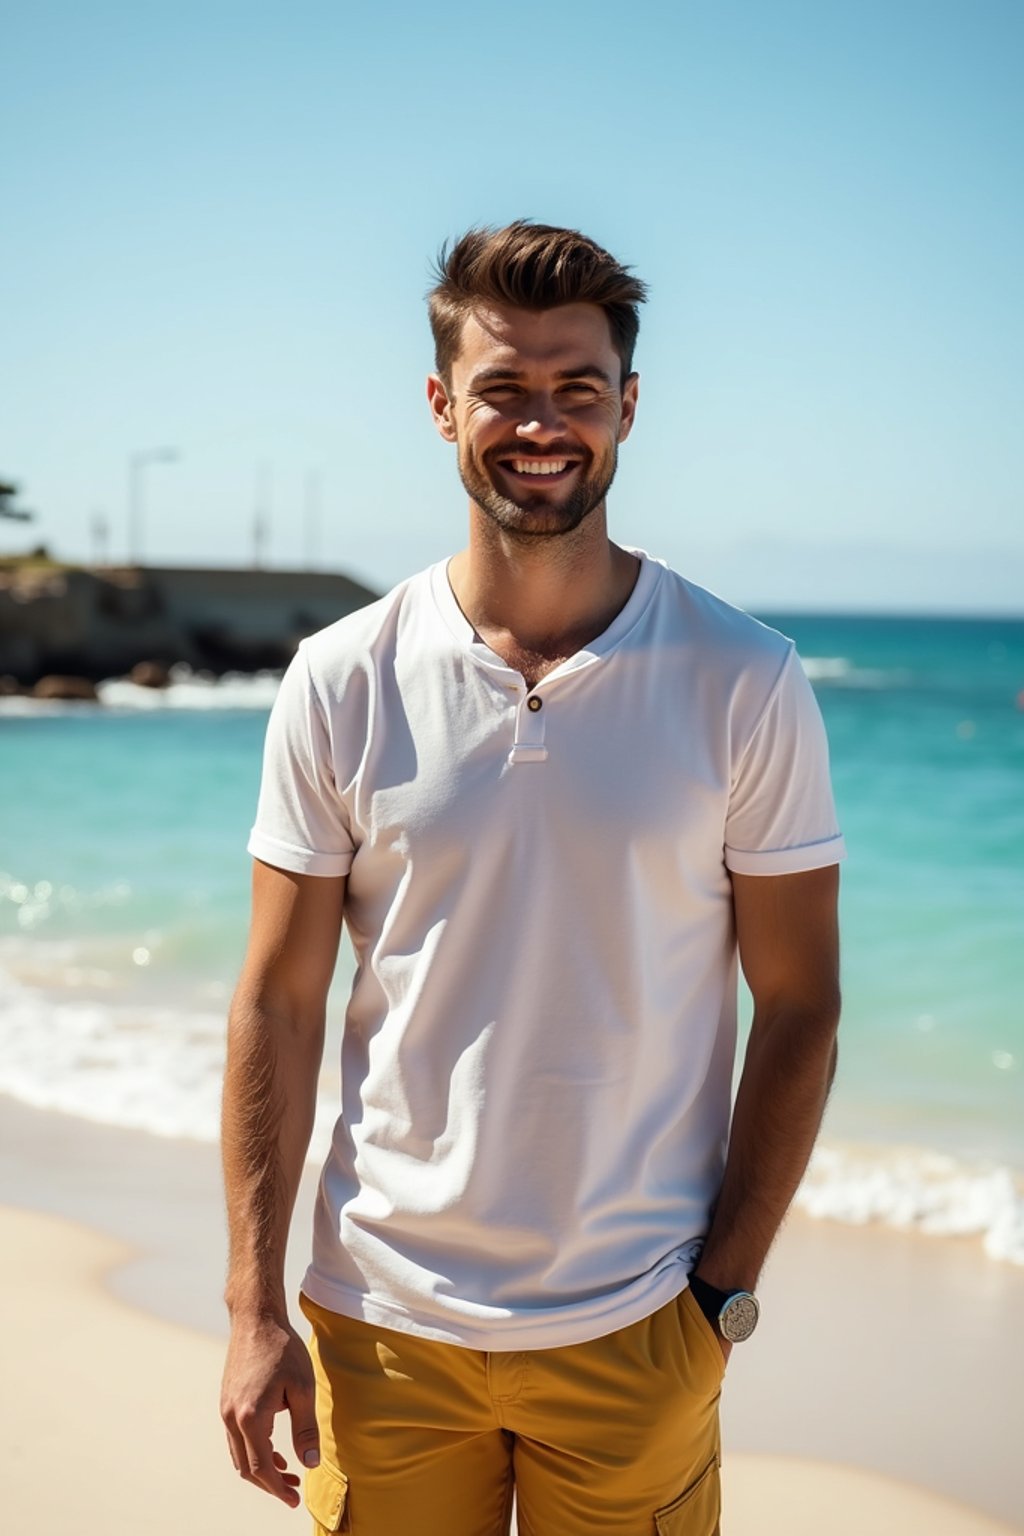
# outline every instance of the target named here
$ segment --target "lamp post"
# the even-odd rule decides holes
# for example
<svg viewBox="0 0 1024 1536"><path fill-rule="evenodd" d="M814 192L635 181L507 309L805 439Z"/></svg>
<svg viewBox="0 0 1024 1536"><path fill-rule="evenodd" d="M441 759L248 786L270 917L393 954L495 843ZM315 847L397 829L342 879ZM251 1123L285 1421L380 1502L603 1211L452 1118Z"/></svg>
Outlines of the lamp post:
<svg viewBox="0 0 1024 1536"><path fill-rule="evenodd" d="M319 549L321 489L321 475L315 471L311 471L306 474L304 504L304 564L307 571L313 570L318 561Z"/></svg>
<svg viewBox="0 0 1024 1536"><path fill-rule="evenodd" d="M167 447L133 452L129 458L128 550L129 564L138 565L141 559L142 549L144 502L143 494L145 469L152 464L175 462L181 457L177 449Z"/></svg>

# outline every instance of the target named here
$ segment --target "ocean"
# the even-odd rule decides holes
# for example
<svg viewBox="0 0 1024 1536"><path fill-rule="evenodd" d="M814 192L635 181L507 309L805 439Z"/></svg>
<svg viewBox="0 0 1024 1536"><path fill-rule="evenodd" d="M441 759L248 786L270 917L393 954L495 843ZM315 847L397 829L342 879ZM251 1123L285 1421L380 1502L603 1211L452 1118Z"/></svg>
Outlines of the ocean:
<svg viewBox="0 0 1024 1536"><path fill-rule="evenodd" d="M814 1217L851 1222L873 1221L975 1238L993 1259L1024 1265L1024 620L761 615L794 638L818 696L830 736L835 793L850 855L842 873L844 1015L840 1067L820 1143L797 1200ZM216 1138L226 1005L243 953L248 901L247 836L255 805L263 734L277 679L267 675L208 682L181 674L163 695L115 681L101 686L103 707L0 700L0 1117L5 1094L31 1104L170 1137ZM332 995L313 1158L326 1147L338 1097L337 1048L353 957L344 946Z"/></svg>

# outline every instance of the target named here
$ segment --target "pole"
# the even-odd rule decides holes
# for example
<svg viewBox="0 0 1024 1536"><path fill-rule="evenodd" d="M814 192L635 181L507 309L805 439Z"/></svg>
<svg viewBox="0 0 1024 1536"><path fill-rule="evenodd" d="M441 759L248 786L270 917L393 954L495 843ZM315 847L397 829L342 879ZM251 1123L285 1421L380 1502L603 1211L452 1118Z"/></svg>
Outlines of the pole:
<svg viewBox="0 0 1024 1536"><path fill-rule="evenodd" d="M138 565L141 549L142 507L142 476L143 454L132 454L129 459L129 504L128 527L128 563L133 566Z"/></svg>
<svg viewBox="0 0 1024 1536"><path fill-rule="evenodd" d="M318 565L320 526L321 478L318 471L308 471L305 480L304 517L304 564L306 570L312 570Z"/></svg>
<svg viewBox="0 0 1024 1536"><path fill-rule="evenodd" d="M92 557L94 565L105 565L109 563L109 522L102 511L97 510L92 514L91 525L91 531L93 551Z"/></svg>
<svg viewBox="0 0 1024 1536"><path fill-rule="evenodd" d="M159 448L134 452L129 457L128 518L128 551L129 565L141 564L144 527L144 470L152 464L176 462L180 457L179 450L172 448Z"/></svg>
<svg viewBox="0 0 1024 1536"><path fill-rule="evenodd" d="M252 563L255 570L262 567L270 535L270 506L272 490L272 473L270 467L264 464L257 469L256 494L252 527Z"/></svg>

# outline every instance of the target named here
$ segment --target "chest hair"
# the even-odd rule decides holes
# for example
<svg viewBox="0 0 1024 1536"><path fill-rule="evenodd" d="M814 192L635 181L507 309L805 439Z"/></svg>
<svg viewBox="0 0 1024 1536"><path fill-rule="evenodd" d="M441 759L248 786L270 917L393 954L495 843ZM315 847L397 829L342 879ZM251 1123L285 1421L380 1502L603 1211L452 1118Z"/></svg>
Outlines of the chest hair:
<svg viewBox="0 0 1024 1536"><path fill-rule="evenodd" d="M521 645L508 632L479 634L484 643L510 667L522 675L528 689L532 689L547 675L572 656L591 638L589 634L577 642L570 637L563 637L556 643L540 650Z"/></svg>

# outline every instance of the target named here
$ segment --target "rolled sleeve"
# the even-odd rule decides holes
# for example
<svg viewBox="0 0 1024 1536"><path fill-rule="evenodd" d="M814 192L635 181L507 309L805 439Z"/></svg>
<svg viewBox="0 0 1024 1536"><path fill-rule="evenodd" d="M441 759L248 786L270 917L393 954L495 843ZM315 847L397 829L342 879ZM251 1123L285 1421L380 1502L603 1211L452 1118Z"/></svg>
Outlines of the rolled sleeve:
<svg viewBox="0 0 1024 1536"><path fill-rule="evenodd" d="M262 833L255 826L251 831L246 850L254 857L265 863L297 873L304 873L326 877L346 875L351 867L353 857L352 853L330 853L292 846Z"/></svg>
<svg viewBox="0 0 1024 1536"><path fill-rule="evenodd" d="M738 850L727 847L725 851L726 868L735 873L753 875L774 875L801 872L825 867L842 861L846 856L845 842L841 834L821 841L779 850L755 851Z"/></svg>
<svg viewBox="0 0 1024 1536"><path fill-rule="evenodd" d="M352 864L354 848L347 811L335 781L327 716L311 679L304 647L300 648L284 677L268 723L257 815L247 845L248 853L264 862L289 871L327 877L346 875Z"/></svg>
<svg viewBox="0 0 1024 1536"><path fill-rule="evenodd" d="M770 698L742 754L732 788L726 826L724 861L730 872L753 875L778 875L813 870L839 862L846 856L845 843L838 827L830 779L827 739L817 702L795 652L791 649Z"/></svg>

